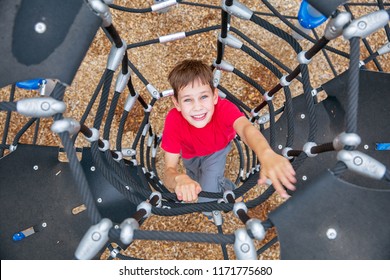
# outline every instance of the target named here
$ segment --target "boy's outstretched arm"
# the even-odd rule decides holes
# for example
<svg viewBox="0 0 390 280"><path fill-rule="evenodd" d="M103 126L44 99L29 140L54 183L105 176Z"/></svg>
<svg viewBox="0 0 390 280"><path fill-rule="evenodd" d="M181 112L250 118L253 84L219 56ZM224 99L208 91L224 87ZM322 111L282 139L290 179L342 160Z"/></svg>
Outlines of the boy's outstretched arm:
<svg viewBox="0 0 390 280"><path fill-rule="evenodd" d="M165 157L164 155L165 162L164 183L170 190L175 192L177 196L178 200L181 200L185 202L190 202L198 200L198 194L202 191L201 187L198 182L194 181L187 175L183 173L178 172L177 168L180 160L180 155L171 153L165 151Z"/></svg>
<svg viewBox="0 0 390 280"><path fill-rule="evenodd" d="M296 184L295 172L289 160L278 154L273 151L268 142L258 129L257 129L248 121L246 117L242 116L235 121L233 125L236 132L244 142L246 144L255 152L260 161L261 166L260 177L258 183L262 184L266 183L267 178L271 180L274 187L281 197L288 198L288 194L283 186L290 190L295 190L294 182Z"/></svg>

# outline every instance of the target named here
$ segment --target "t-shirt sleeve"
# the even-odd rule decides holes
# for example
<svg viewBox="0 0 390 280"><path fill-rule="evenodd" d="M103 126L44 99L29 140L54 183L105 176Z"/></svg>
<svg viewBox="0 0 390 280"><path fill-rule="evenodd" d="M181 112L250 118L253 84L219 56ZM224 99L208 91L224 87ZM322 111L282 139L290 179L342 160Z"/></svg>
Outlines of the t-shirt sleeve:
<svg viewBox="0 0 390 280"><path fill-rule="evenodd" d="M172 109L167 115L165 120L163 132L162 137L161 148L165 151L170 153L179 154L181 150L180 141L180 130L178 116L180 113L173 111L176 109Z"/></svg>
<svg viewBox="0 0 390 280"><path fill-rule="evenodd" d="M243 112L241 112L237 106L233 103L226 99L224 99L219 101L219 102L222 101L221 104L222 105L221 108L224 113L220 115L223 119L223 122L228 126L232 126L236 120L240 117L245 116Z"/></svg>

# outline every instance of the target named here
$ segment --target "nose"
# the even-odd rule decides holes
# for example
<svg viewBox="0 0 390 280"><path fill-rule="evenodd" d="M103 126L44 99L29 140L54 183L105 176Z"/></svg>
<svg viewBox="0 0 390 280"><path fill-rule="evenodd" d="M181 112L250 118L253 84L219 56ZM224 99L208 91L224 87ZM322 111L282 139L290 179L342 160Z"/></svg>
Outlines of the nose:
<svg viewBox="0 0 390 280"><path fill-rule="evenodd" d="M201 110L203 106L202 105L200 101L199 100L195 100L193 109L196 110Z"/></svg>

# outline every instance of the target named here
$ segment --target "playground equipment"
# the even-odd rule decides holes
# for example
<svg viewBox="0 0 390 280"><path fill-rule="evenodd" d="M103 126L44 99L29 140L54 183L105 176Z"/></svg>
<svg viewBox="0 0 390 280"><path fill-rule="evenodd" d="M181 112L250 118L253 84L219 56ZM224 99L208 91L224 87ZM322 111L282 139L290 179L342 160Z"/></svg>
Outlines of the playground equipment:
<svg viewBox="0 0 390 280"><path fill-rule="evenodd" d="M376 59L390 51L389 41L373 52L366 38L381 29L389 40L389 5L377 0L378 11L355 18L349 8L355 4L344 1L302 1L302 8L326 20L323 36L316 40L288 21L267 1L261 1L291 29L313 44L306 52L297 40L287 32L271 23L238 1L222 1L220 6L210 8L221 9L221 24L187 32L180 32L137 43L127 44L116 29L110 12L115 9L129 13L169 12L189 2L168 0L145 9L134 9L116 5L111 1L90 0L54 1L15 1L1 0L0 25L5 32L1 40L0 87L10 86L9 101L0 101L0 110L6 111L0 162L1 237L1 259L93 259L108 247L113 258L129 258L119 252L135 240L165 240L189 242L205 242L221 244L224 257L228 259L225 244L233 244L236 257L240 259L256 259L276 238L261 248L255 248L253 240L263 240L269 228L277 228L281 259L388 259L390 255L390 217L390 194L389 151L390 133L387 125L390 115L388 108L390 77ZM218 29L216 60L211 62L221 97L233 101L265 135L273 148L289 158L297 172L297 190L290 199L269 213L268 219L262 221L248 216L248 210L266 201L275 192L271 184L264 193L247 201L235 203L235 199L255 187L261 166L248 148L237 138L235 142L240 164L236 180L237 190L222 194L201 192L201 196L215 198L216 202L193 204L178 203L175 195L167 190L160 179L156 165L161 136L150 121L151 110L164 98L172 94L171 90L159 90L143 76L131 59L131 50L140 47L184 39ZM63 99L100 26L112 43L106 68L82 117L74 120ZM142 229L142 223L151 215L172 216L212 210L219 233L147 231ZM246 20L280 38L297 54L296 69L290 69L231 24L231 16ZM320 51L333 53L350 59L348 70L316 88L312 88L308 65ZM267 89L224 59L224 51L233 47L269 70L280 82ZM232 73L254 88L262 97L257 107L251 108L225 88L224 73ZM50 128L61 140L57 147L36 145L37 130L32 145L19 141L33 124L37 124L43 118L53 118ZM144 116L131 147L124 147L122 143L126 123L138 103L144 109ZM235 234L223 234L221 212L233 211L246 227L236 229ZM120 116L115 147L110 147L113 119L117 117L120 94L125 91L129 93ZM30 118L10 142L9 127L20 114ZM349 53L330 47L327 43L341 36L350 44ZM36 97L15 100L15 92L24 89L40 91ZM293 98L289 86L295 78L302 83L303 94ZM150 94L150 102L138 92L133 83L134 76L138 78ZM284 107L274 110L273 97L282 91L285 97ZM100 95L92 127L86 126L86 120ZM76 139L83 136L91 145L84 147L75 147ZM360 42L364 43L370 55L360 60ZM65 152L68 162L58 162L58 152ZM375 61L377 71L365 69L370 61ZM318 93L325 91L328 97L319 102ZM321 27L324 21L306 27ZM78 159L77 152L82 152L82 160ZM114 94L109 98L113 86ZM111 242L118 244L116 249Z"/></svg>

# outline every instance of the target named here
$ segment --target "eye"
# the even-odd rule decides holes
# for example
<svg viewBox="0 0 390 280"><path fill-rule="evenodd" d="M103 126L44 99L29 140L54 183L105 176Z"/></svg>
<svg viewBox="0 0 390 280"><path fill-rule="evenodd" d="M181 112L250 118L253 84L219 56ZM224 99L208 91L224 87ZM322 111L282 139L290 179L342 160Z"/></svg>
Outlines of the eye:
<svg viewBox="0 0 390 280"><path fill-rule="evenodd" d="M210 96L207 95L203 95L202 97L201 95L201 99L206 99Z"/></svg>
<svg viewBox="0 0 390 280"><path fill-rule="evenodd" d="M191 102L191 99L184 99L183 102L187 102L185 103L190 102Z"/></svg>

